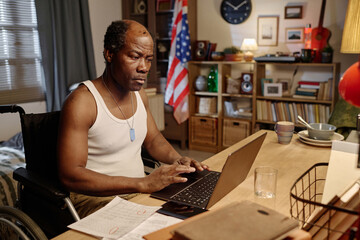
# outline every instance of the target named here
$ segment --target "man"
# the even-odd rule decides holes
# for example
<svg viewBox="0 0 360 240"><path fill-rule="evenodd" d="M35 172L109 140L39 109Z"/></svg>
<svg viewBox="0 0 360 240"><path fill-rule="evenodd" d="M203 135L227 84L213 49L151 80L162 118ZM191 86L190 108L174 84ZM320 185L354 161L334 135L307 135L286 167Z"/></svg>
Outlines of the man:
<svg viewBox="0 0 360 240"><path fill-rule="evenodd" d="M104 41L104 55L106 66L102 76L90 81L86 81L70 94L64 104L61 114L58 151L59 155L59 176L64 186L71 191L71 198L80 216L83 217L102 207L112 199L114 195L121 195L125 198L129 198L134 195L122 195L132 193L149 193L160 190L170 184L188 181L178 174L192 172L196 170L202 171L206 166L190 158L180 156L165 139L157 128L149 109L147 96L142 87L148 75L153 57L153 40L146 28L137 22L128 20L114 22L108 27ZM155 170L148 176L144 176L144 167L140 156L142 144L154 158L166 164Z"/></svg>

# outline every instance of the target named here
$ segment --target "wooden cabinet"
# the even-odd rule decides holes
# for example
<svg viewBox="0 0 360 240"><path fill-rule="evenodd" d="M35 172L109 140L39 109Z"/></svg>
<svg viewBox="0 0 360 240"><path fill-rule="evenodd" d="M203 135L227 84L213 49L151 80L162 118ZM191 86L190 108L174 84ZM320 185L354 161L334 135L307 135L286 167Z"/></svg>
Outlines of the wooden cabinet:
<svg viewBox="0 0 360 240"><path fill-rule="evenodd" d="M281 120L291 121L297 123L297 115L301 115L307 122L327 122L330 114L333 109L337 99L337 87L339 79L340 63L256 63L256 77L257 87L256 102L253 108L253 112L256 117L253 123L253 128L272 128L274 123ZM262 89L262 79L271 79L275 82L279 82L279 79L289 79L290 94L287 96L275 97L263 96ZM308 80L316 82L320 80L324 82L315 94L314 99L306 99L306 97L300 96L294 97L294 92L299 86L299 82ZM295 126L302 126L299 123Z"/></svg>
<svg viewBox="0 0 360 240"><path fill-rule="evenodd" d="M190 61L188 65L189 69L189 85L190 89L189 102L190 117L189 126L189 148L199 150L213 152L217 152L229 146L230 143L234 143L241 140L251 134L252 124L255 120L252 108L255 102L256 90L256 81L255 62L206 61ZM218 92L197 91L195 85L196 79L200 76L204 76L206 79L209 74L210 70L214 65L217 69L218 77ZM241 86L244 78L249 82L246 83L247 88L252 87L252 91L247 94L241 92ZM228 85L233 83L231 81L237 82L237 90L233 91ZM234 130L234 134L229 133Z"/></svg>
<svg viewBox="0 0 360 240"><path fill-rule="evenodd" d="M170 48L172 19L173 15L173 5L171 9L166 9L171 5L167 4L174 1L148 0L122 0L122 14L124 19L131 19L137 21L147 27L147 28L154 38L154 58L147 82L146 87L156 87L158 93L163 93L165 89L168 65L168 57ZM192 48L194 49L197 34L196 21L196 0L188 1L188 21ZM138 4L145 5L145 11L139 10ZM159 1L160 5L157 5Z"/></svg>

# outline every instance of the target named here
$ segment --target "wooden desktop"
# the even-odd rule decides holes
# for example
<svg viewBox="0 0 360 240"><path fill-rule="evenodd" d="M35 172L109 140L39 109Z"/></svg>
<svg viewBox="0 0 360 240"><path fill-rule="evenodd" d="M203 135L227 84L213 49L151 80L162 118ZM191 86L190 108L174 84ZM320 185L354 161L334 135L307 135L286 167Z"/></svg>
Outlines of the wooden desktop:
<svg viewBox="0 0 360 240"><path fill-rule="evenodd" d="M299 176L316 163L329 161L331 148L327 147L318 147L305 144L299 141L298 137L295 133L290 144L284 145L278 143L275 131L260 130L260 131L224 150L218 153L204 161L212 170L221 171L223 165L229 153L233 152L234 150L247 143L263 132L267 132L266 138L250 171L246 180L217 203L209 209L211 210L216 209L235 201L249 200L254 202L254 169L259 166L270 166L278 169L277 188L277 193L275 206L275 210L290 217L290 188ZM141 194L132 199L131 201L141 204L153 206L160 206L165 202L163 201L149 197L149 194ZM96 238L76 231L70 230L54 238L55 240L68 239L98 239Z"/></svg>

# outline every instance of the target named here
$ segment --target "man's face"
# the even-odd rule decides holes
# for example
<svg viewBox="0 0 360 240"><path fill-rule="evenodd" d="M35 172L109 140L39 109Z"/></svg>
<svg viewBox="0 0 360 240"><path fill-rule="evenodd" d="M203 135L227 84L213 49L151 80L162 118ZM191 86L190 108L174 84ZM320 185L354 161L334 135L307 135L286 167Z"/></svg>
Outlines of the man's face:
<svg viewBox="0 0 360 240"><path fill-rule="evenodd" d="M124 46L118 53L114 55L112 59L111 70L111 75L120 86L125 90L135 91L139 91L144 84L151 66L151 63L153 59L153 41L149 33L141 26L131 26L126 35L126 42Z"/></svg>

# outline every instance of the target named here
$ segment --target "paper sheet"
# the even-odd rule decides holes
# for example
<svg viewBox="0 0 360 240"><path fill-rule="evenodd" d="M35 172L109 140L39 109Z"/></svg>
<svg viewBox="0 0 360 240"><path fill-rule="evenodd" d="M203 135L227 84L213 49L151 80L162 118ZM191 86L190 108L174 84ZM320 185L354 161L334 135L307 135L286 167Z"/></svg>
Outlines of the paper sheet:
<svg viewBox="0 0 360 240"><path fill-rule="evenodd" d="M123 236L128 233L134 229L147 219L161 207L154 207L141 205L127 201L116 196L111 202L104 207L90 215L68 226L69 228L83 232L89 234L100 237L104 237L112 239L117 239Z"/></svg>
<svg viewBox="0 0 360 240"><path fill-rule="evenodd" d="M183 220L177 218L157 213L154 213L154 214L142 223L132 231L116 240L143 240L142 236L166 227L177 223L182 221ZM103 238L103 240L111 240L107 238Z"/></svg>

